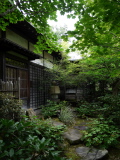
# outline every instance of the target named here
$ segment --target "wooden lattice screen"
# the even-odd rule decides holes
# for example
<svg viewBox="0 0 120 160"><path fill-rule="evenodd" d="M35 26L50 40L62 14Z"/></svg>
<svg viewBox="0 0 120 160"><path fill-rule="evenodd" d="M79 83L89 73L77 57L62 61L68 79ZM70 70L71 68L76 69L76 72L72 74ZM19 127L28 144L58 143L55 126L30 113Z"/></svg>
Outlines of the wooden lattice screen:
<svg viewBox="0 0 120 160"><path fill-rule="evenodd" d="M40 108L40 105L44 105L49 98L50 100L50 95L49 91L50 89L50 85L49 80L50 76L49 71L48 73L45 69L45 67L39 65L31 62L30 65L30 107L36 109Z"/></svg>
<svg viewBox="0 0 120 160"><path fill-rule="evenodd" d="M50 73L51 72L46 71L46 67L44 70L44 78L45 92L45 98L44 99L46 104L47 100L51 99L50 91L51 85L51 84L53 77Z"/></svg>

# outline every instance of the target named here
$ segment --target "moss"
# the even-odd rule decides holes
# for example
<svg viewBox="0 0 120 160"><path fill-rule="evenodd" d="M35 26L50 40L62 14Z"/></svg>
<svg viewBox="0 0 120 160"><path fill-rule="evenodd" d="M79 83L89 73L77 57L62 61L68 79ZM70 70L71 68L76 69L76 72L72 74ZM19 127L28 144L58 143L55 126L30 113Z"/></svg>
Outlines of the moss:
<svg viewBox="0 0 120 160"><path fill-rule="evenodd" d="M120 148L119 150L120 146L119 148L110 148L108 149L109 155L109 160L120 160L120 150L119 152Z"/></svg>
<svg viewBox="0 0 120 160"><path fill-rule="evenodd" d="M67 147L64 152L65 156L70 159L71 158L73 160L80 160L80 156L78 156L75 150L76 148L82 146L81 143L80 145L76 145Z"/></svg>

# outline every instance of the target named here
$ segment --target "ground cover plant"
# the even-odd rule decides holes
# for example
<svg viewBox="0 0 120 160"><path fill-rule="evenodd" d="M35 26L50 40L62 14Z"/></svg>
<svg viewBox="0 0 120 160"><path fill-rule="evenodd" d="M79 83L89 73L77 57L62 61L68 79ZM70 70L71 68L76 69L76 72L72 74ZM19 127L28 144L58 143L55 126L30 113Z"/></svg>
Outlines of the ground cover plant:
<svg viewBox="0 0 120 160"><path fill-rule="evenodd" d="M62 134L64 127L65 126L58 127L54 127L47 122L38 120L34 121L31 121L27 119L24 119L19 122L16 122L12 120L2 119L0 121L0 159L3 160L5 159L10 160L14 160L18 159L25 160L42 160L46 159L53 160L58 159L62 160L65 158L60 158L60 154L61 152L58 143L62 141L61 133Z"/></svg>
<svg viewBox="0 0 120 160"><path fill-rule="evenodd" d="M62 151L59 145L60 141L62 144L62 134L64 130L65 126L66 125L60 126L54 126L52 125L50 120L49 119L45 121L43 120L38 119L35 116L32 120L27 118L23 113L19 101L14 99L13 96L7 95L2 94L1 96L0 94L0 109L2 113L0 118L0 159L3 160L7 159L8 160L14 160L18 159L23 160L42 160L46 159L53 160L63 160L67 159L61 156L60 156Z"/></svg>
<svg viewBox="0 0 120 160"><path fill-rule="evenodd" d="M101 108L99 104L100 103L90 103L84 100L83 100L79 102L78 103L76 109L76 110L78 113L78 117L84 118L88 116L91 117L95 117L97 112L99 113L97 115L101 113L97 111L99 110L100 112L100 108Z"/></svg>
<svg viewBox="0 0 120 160"><path fill-rule="evenodd" d="M97 101L93 103L89 103L85 101L79 103L79 107L77 109L79 117L85 118L89 117L95 118L92 122L92 123L89 129L85 131L84 132L83 140L86 145L89 146L93 146L103 148L115 147L119 145L120 131L119 125L120 121L119 116L120 118L120 97L119 95L115 96L111 95L106 94L108 95L102 96L97 98Z"/></svg>
<svg viewBox="0 0 120 160"><path fill-rule="evenodd" d="M41 109L42 107L41 112L45 119L46 118L56 116L57 116L58 113L61 108L61 104L54 101L48 100L46 105L42 105L41 107Z"/></svg>
<svg viewBox="0 0 120 160"><path fill-rule="evenodd" d="M120 122L120 118L119 120L120 114L120 95L116 95L116 96L110 94L106 94L105 96L98 97L96 101L97 102L90 103L86 101L82 101L79 103L78 104L76 109L78 112L79 113L78 116L83 117L87 116L92 117L96 117L97 115L97 117L101 116L105 118L103 119L110 120L111 120L117 124L119 124Z"/></svg>
<svg viewBox="0 0 120 160"><path fill-rule="evenodd" d="M42 114L44 118L58 117L60 120L61 121L65 123L63 124L70 125L74 123L74 115L72 110L71 107L70 103L69 103L66 101L57 102L49 100L48 100L46 105L44 106L42 106L41 113Z"/></svg>
<svg viewBox="0 0 120 160"><path fill-rule="evenodd" d="M91 125L91 126L88 130L84 131L84 135L82 139L83 139L83 140L87 147L88 146L92 146L100 148L109 148L110 146L115 147L119 145L120 129L116 126L115 125L112 121L107 121L103 118L99 118L99 119L94 120Z"/></svg>
<svg viewBox="0 0 120 160"><path fill-rule="evenodd" d="M99 104L101 104L102 112L103 117L107 120L108 118L108 120L112 120L115 124L119 125L120 123L120 97L119 93L118 95L107 94L107 95L99 97L98 100Z"/></svg>

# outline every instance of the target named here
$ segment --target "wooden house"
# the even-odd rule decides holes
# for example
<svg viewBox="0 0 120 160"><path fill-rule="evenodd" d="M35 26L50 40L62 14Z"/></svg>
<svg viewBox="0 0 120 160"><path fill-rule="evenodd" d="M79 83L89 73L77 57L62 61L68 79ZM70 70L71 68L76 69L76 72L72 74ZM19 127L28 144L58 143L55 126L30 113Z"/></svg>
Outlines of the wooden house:
<svg viewBox="0 0 120 160"><path fill-rule="evenodd" d="M54 52L50 56L46 51L42 51L42 54L40 55L34 53L34 45L37 41L37 37L38 35L35 29L32 25L25 21L21 21L16 24L11 24L7 27L6 31L1 31L0 29L0 83L5 82L8 86L8 82L12 83L12 88L2 87L2 85L0 85L0 92L11 93L17 98L19 98L23 100L23 107L25 108L29 108L37 109L42 105L46 103L47 99L51 98L50 97L49 89L50 87L49 80L50 76L49 73L44 69L47 67L52 67L53 63L53 62L56 58L60 58L59 55ZM16 85L18 85L18 89L17 90Z"/></svg>

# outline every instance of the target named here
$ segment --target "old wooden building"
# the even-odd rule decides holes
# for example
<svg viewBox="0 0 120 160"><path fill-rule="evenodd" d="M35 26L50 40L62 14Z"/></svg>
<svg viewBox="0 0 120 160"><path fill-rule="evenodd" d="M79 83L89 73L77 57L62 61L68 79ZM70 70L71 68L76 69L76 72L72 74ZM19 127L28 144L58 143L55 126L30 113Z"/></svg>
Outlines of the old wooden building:
<svg viewBox="0 0 120 160"><path fill-rule="evenodd" d="M11 93L17 98L19 98L23 100L23 107L26 108L32 107L31 108L37 109L42 105L46 103L47 99L51 98L50 97L49 88L50 90L50 85L49 81L50 77L49 72L44 69L47 67L49 68L53 66L53 62L56 58L61 57L55 55L54 51L52 55L48 55L47 51L42 51L42 54L39 55L34 53L34 45L37 41L37 37L38 35L34 27L27 22L26 21L22 21L15 24L11 24L7 27L6 31L0 31L0 83L6 83L6 86L2 86L2 84L0 84L0 92ZM8 82L11 84L12 88L8 87L7 88ZM18 88L15 88L17 84Z"/></svg>

